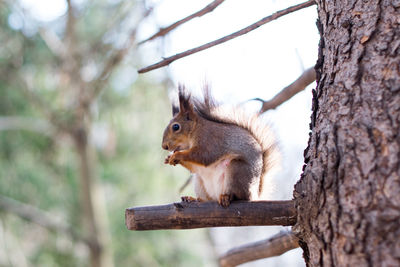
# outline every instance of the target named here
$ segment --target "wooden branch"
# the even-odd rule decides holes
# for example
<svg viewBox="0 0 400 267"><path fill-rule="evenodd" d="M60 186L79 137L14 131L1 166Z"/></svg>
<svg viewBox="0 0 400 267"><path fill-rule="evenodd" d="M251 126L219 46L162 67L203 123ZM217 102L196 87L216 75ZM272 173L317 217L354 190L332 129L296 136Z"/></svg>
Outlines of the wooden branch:
<svg viewBox="0 0 400 267"><path fill-rule="evenodd" d="M164 28L162 28L156 33L150 37L138 43L138 45L140 45L144 43L152 40L159 37L164 36L176 28L185 23L197 17L200 17L206 14L211 12L221 4L225 1L223 0L215 0L202 9L168 26Z"/></svg>
<svg viewBox="0 0 400 267"><path fill-rule="evenodd" d="M253 100L257 100L262 102L263 104L259 112L260 114L266 112L267 110L274 109L291 98L292 97L299 92L303 90L310 84L316 80L316 74L313 67L308 69L298 78L291 84L283 89L275 96L269 101L265 101L259 98L251 99Z"/></svg>
<svg viewBox="0 0 400 267"><path fill-rule="evenodd" d="M290 7L283 10L277 12L258 21L257 22L229 35L213 41L177 54L173 56L165 58L165 59L159 62L144 68L138 70L138 73L143 73L148 72L155 69L163 67L168 65L174 61L187 56L204 50L209 48L223 43L252 31L265 24L281 17L288 14L307 7L311 6L315 4L315 0L309 0L309 1L296 5Z"/></svg>
<svg viewBox="0 0 400 267"><path fill-rule="evenodd" d="M125 216L125 221L126 225L129 230L148 230L171 229L188 229L210 227L242 226L259 225L294 225L296 222L297 213L294 207L293 201L256 201L252 202L236 201L231 203L229 207L225 208L220 206L217 202L183 202L170 204L166 205L130 208L126 209Z"/></svg>
<svg viewBox="0 0 400 267"><path fill-rule="evenodd" d="M263 240L256 242L244 245L230 250L223 255L219 259L219 263L221 267L231 267L248 262L260 259L271 257L278 256L288 251L299 247L298 240L292 232L281 232L268 239Z"/></svg>

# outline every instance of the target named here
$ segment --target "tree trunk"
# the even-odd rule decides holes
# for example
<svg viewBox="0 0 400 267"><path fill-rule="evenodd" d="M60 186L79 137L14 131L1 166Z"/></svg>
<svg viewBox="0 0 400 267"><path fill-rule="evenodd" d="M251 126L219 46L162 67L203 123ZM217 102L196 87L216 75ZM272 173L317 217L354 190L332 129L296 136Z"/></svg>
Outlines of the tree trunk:
<svg viewBox="0 0 400 267"><path fill-rule="evenodd" d="M304 252L306 263L310 266L400 266L400 94L400 1L390 0L360 1L336 1L318 0L319 19L317 23L321 36L318 61L316 66L317 76L317 87L313 94L313 110L310 127L312 131L305 154L304 172L295 187L294 195L298 212L298 222L294 228Z"/></svg>
<svg viewBox="0 0 400 267"><path fill-rule="evenodd" d="M101 190L101 186L97 181L95 174L94 161L94 152L88 140L89 136L87 129L88 127L77 128L75 136L75 143L79 160L80 174L81 198L82 218L84 222L85 232L89 241L89 246L91 262L91 267L112 267L113 265L112 253L110 245L111 238L108 229L108 224L105 203Z"/></svg>

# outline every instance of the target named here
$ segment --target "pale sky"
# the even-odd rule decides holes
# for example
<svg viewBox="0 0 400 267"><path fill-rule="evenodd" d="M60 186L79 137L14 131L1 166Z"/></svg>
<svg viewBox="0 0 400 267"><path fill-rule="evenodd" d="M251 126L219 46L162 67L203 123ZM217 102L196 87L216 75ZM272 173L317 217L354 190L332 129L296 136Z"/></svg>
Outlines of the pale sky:
<svg viewBox="0 0 400 267"><path fill-rule="evenodd" d="M39 20L45 22L53 20L57 18L65 13L67 9L67 4L65 0L19 0L20 4L28 11L30 15Z"/></svg>

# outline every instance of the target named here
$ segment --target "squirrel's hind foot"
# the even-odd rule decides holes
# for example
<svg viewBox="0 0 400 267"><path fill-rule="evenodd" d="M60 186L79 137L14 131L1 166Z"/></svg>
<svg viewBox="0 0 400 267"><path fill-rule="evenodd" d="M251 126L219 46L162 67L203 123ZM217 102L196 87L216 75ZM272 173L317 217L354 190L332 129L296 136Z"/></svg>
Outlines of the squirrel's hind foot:
<svg viewBox="0 0 400 267"><path fill-rule="evenodd" d="M223 207L227 207L229 206L232 199L232 197L228 194L221 194L219 197L218 203Z"/></svg>
<svg viewBox="0 0 400 267"><path fill-rule="evenodd" d="M181 199L182 202L189 202L187 203L194 202L198 202L202 201L198 198L196 198L189 196L182 196Z"/></svg>

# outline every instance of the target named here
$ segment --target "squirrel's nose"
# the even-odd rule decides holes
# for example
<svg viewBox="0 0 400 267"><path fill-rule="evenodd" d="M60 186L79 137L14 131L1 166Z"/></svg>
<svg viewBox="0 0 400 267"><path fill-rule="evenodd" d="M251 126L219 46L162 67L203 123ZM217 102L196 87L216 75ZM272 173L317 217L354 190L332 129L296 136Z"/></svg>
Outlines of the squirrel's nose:
<svg viewBox="0 0 400 267"><path fill-rule="evenodd" d="M168 150L168 145L166 144L162 144L162 147L164 150Z"/></svg>

